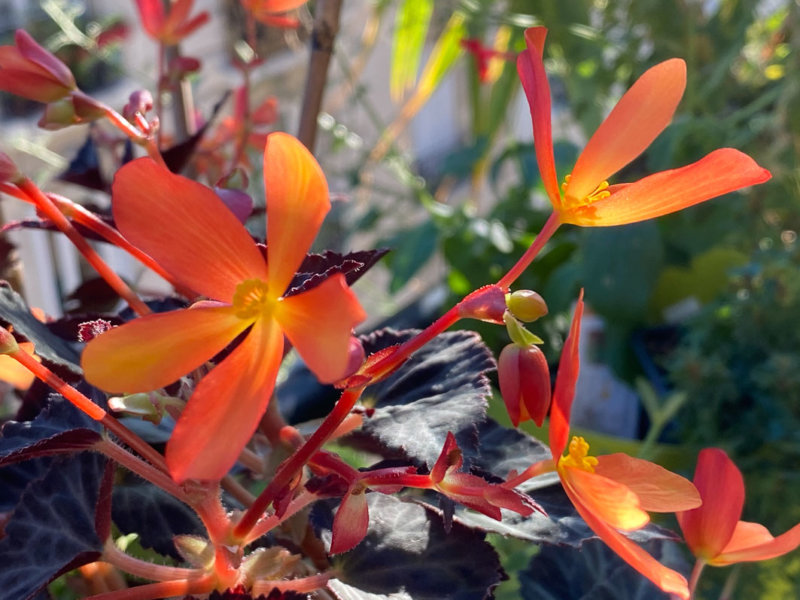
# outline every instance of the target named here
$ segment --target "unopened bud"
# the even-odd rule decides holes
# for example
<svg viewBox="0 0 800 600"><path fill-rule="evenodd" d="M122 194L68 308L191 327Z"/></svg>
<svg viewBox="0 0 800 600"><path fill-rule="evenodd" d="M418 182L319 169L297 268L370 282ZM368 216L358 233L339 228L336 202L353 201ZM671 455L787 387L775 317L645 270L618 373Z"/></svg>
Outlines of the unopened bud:
<svg viewBox="0 0 800 600"><path fill-rule="evenodd" d="M74 93L61 99L47 104L44 114L38 123L39 127L48 130L58 130L73 125L87 123L105 117L105 112L103 108L89 97L78 93Z"/></svg>
<svg viewBox="0 0 800 600"><path fill-rule="evenodd" d="M532 345L525 348L511 343L502 350L498 362L499 382L501 394L511 420L515 427L521 422L532 420L540 427L548 411L551 398L551 387L549 367L543 353L538 346Z"/></svg>
<svg viewBox="0 0 800 600"><path fill-rule="evenodd" d="M7 329L0 327L0 354L13 354L19 351L19 347L17 342L13 335Z"/></svg>
<svg viewBox="0 0 800 600"><path fill-rule="evenodd" d="M181 399L153 392L139 393L109 398L108 405L111 410L123 413L129 416L140 418L158 425L167 411L172 408L181 408L185 404Z"/></svg>
<svg viewBox="0 0 800 600"><path fill-rule="evenodd" d="M123 108L122 114L128 121L133 122L136 114L146 115L153 107L154 103L152 95L150 91L144 89L135 91L130 94L128 103Z"/></svg>
<svg viewBox="0 0 800 600"><path fill-rule="evenodd" d="M458 312L459 316L467 318L472 318L487 322L498 324L502 324L506 307L505 294L499 286L495 285L487 285L476 290L464 298L458 305Z"/></svg>
<svg viewBox="0 0 800 600"><path fill-rule="evenodd" d="M532 322L547 314L548 310L547 304L540 294L531 290L519 290L512 293L506 297L506 303L509 310L515 317L524 322Z"/></svg>

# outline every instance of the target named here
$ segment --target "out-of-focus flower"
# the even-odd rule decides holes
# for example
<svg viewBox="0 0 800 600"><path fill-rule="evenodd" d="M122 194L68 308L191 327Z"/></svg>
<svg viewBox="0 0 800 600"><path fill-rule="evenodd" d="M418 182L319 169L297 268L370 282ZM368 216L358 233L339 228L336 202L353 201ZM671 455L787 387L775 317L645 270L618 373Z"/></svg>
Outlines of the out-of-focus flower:
<svg viewBox="0 0 800 600"><path fill-rule="evenodd" d="M460 45L473 56L480 83L489 83L495 81L500 74L501 69L495 67L502 66L502 61L514 59L515 54L501 50L496 47L488 47L484 45L480 39L470 38L461 40ZM504 46L508 46L506 38Z"/></svg>
<svg viewBox="0 0 800 600"><path fill-rule="evenodd" d="M744 482L740 471L723 450L716 448L708 448L700 452L693 481L699 492L703 502L702 506L685 512L678 513L677 518L687 544L697 559L712 566L724 566L736 563L766 560L786 554L800 546L800 523L778 537L773 537L763 525L740 520L745 498Z"/></svg>
<svg viewBox="0 0 800 600"><path fill-rule="evenodd" d="M299 293L284 295L330 207L327 184L318 163L300 142L284 132L268 136L264 159L268 249L266 262L244 227L209 188L165 170L147 158L130 162L118 172L113 187L113 213L120 232L154 259L182 285L212 300L191 308L142 317L104 333L86 345L82 359L87 380L110 392L144 392L161 388L204 364L242 334L246 334L233 351L199 382L180 417L167 446L166 460L174 479L218 480L228 472L254 431L269 401L283 354L285 334L320 381L333 382L349 374L351 329L366 316L342 274L333 275L317 286Z"/></svg>
<svg viewBox="0 0 800 600"><path fill-rule="evenodd" d="M76 89L76 82L69 68L51 53L42 47L25 31L18 29L15 33L15 46L0 46L0 89L38 102L49 103L64 98Z"/></svg>
<svg viewBox="0 0 800 600"><path fill-rule="evenodd" d="M167 45L175 45L211 19L208 12L204 11L192 17L189 16L195 0L178 0L172 3L167 13L162 0L136 0L142 24L148 35L153 39Z"/></svg>
<svg viewBox="0 0 800 600"><path fill-rule="evenodd" d="M560 190L556 174L551 131L550 90L542 59L547 28L533 27L525 32L527 48L518 58L517 67L531 110L536 156L545 189L561 223L570 223L583 226L612 226L636 222L671 213L726 193L766 181L772 175L748 156L732 148L719 149L690 165L648 176L634 183L610 185L606 180L641 154L669 123L683 94L686 82L685 62L679 59L667 60L646 71L623 96L589 141Z"/></svg>
<svg viewBox="0 0 800 600"><path fill-rule="evenodd" d="M285 14L305 4L308 0L241 0L242 6L252 14L255 19L264 24L271 26L285 28L295 28L300 25L298 20Z"/></svg>

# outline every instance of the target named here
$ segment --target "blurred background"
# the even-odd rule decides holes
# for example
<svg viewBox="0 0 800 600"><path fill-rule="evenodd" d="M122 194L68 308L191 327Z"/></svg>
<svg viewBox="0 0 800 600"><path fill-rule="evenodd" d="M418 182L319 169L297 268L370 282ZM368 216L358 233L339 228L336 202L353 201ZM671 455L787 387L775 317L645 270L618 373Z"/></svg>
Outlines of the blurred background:
<svg viewBox="0 0 800 600"><path fill-rule="evenodd" d="M691 476L698 449L711 445L725 448L745 473L748 495L744 518L781 533L800 521L800 244L800 2L796 0L633 0L509 1L346 0L342 10L318 128L316 151L337 200L320 245L340 250L387 246L393 251L356 288L369 311L372 325L422 326L474 288L497 280L530 244L550 212L535 162L529 111L517 79L514 56L524 48L523 30L533 24L549 27L544 59L552 86L557 172L567 174L583 145L624 91L649 66L676 55L688 63L688 85L673 122L646 152L613 179L617 183L693 162L716 148L730 146L746 152L774 174L768 183L656 220L619 228L587 229L564 226L517 285L543 294L551 314L533 327L554 369L575 297L583 287L590 310L584 329L582 370L575 410L577 424L594 430L602 448L637 453ZM259 28L248 32L239 0L197 0L195 9L211 12L211 22L181 43L180 53L201 63L164 92L164 133L172 144L196 139L191 172L210 184L216 183L212 130L236 114L234 90L242 85L242 71L234 65L253 51L266 60L252 70L251 105L266 106L263 128L297 132L315 2L299 9L297 29ZM120 110L134 89L156 89L157 48L140 27L134 1L0 0L0 44L12 43L14 30L22 27L71 66L81 88ZM27 206L5 197L0 204L0 270L32 305L52 315L101 309L111 298L90 293L93 276L64 238L24 226L33 215ZM43 186L92 207L108 208L108 193L74 176L89 169L109 174L120 157L94 151L106 133L104 125L72 127L51 133L36 128L42 105L0 92L1 147ZM800 598L800 556L796 554L766 563L714 570L701 581L700 598ZM167 291L163 284L112 248L100 247L115 268L147 294ZM249 192L263 208L258 147L252 147ZM486 326L480 331L496 353L506 342L504 330ZM258 210L248 225L263 237Z"/></svg>

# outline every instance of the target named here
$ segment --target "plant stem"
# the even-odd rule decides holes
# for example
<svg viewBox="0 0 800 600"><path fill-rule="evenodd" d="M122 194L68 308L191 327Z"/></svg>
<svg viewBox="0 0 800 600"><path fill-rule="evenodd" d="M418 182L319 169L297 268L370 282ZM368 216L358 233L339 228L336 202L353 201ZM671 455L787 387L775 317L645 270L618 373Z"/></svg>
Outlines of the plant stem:
<svg viewBox="0 0 800 600"><path fill-rule="evenodd" d="M273 479L243 516L232 532L236 539L244 539L254 526L266 509L295 477L303 467L336 430L338 426L350 412L362 393L364 388L346 389L331 412L326 417L321 425L299 449L280 465Z"/></svg>
<svg viewBox="0 0 800 600"><path fill-rule="evenodd" d="M114 461L175 497L188 504L188 499L183 489L173 481L170 476L134 455L110 440L104 438L93 447L95 449Z"/></svg>
<svg viewBox="0 0 800 600"><path fill-rule="evenodd" d="M311 37L311 53L298 130L298 138L313 154L317 131L317 119L321 108L323 95L327 81L328 70L334 46L336 36L339 29L339 19L342 0L320 0L316 3L317 11L314 21L314 25Z"/></svg>
<svg viewBox="0 0 800 600"><path fill-rule="evenodd" d="M689 585L689 589L690 599L694 598L694 596L698 582L705 565L704 561L698 558L695 563L690 576Z"/></svg>
<svg viewBox="0 0 800 600"><path fill-rule="evenodd" d="M190 580L177 580L154 583L127 589L90 596L85 600L158 600L163 598L182 597L188 594L206 594L213 590L215 583L213 576L207 575L201 578Z"/></svg>
<svg viewBox="0 0 800 600"><path fill-rule="evenodd" d="M553 211L545 224L536 237L533 243L512 268L498 281L497 285L507 291L510 286L518 279L535 258L546 243L550 239L561 223L557 213Z"/></svg>
<svg viewBox="0 0 800 600"><path fill-rule="evenodd" d="M151 312L147 306L130 288L108 265L97 253L49 198L28 178L24 178L17 184L19 189L30 197L34 205L66 235L79 251L118 295L124 299L137 314L145 315Z"/></svg>
<svg viewBox="0 0 800 600"><path fill-rule="evenodd" d="M130 556L118 548L112 539L105 542L102 559L125 572L148 580L165 582L173 580L182 580L199 579L204 575L200 569L192 569L159 565Z"/></svg>

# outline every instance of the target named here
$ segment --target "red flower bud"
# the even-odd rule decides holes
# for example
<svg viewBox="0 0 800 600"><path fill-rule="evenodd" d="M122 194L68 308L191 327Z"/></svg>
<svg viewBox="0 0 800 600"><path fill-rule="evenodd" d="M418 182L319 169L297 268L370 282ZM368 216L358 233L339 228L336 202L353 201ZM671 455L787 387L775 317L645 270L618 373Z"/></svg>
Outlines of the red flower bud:
<svg viewBox="0 0 800 600"><path fill-rule="evenodd" d="M548 411L551 397L551 389L549 368L546 359L538 346L532 345L524 347L514 344L510 344L504 348L500 355L498 363L500 391L510 417L515 427L527 420L532 420L540 427Z"/></svg>
<svg viewBox="0 0 800 600"><path fill-rule="evenodd" d="M30 35L21 29L15 32L15 46L0 46L0 89L35 101L47 103L58 100L70 94L77 87L74 78L68 67L51 53L36 43Z"/></svg>

